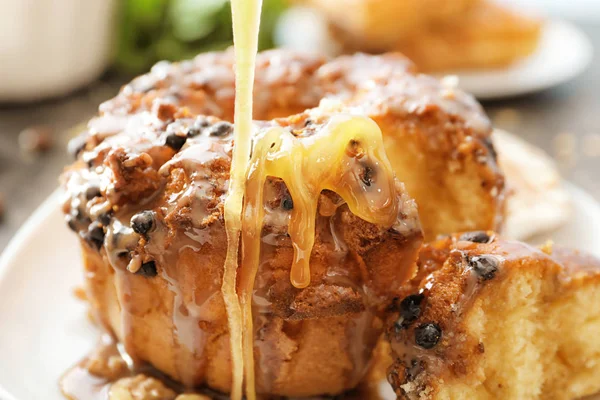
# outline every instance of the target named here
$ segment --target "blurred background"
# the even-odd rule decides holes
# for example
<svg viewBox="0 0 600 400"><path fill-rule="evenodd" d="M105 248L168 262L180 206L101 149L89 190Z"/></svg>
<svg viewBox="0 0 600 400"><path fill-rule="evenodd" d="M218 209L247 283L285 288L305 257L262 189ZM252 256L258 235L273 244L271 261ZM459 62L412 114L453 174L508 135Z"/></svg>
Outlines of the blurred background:
<svg viewBox="0 0 600 400"><path fill-rule="evenodd" d="M457 75L462 86L479 97L495 126L509 131L542 148L555 159L564 178L582 187L600 200L600 79L600 62L592 50L600 48L600 0L382 0L263 0L260 48L284 46L333 55L357 51L373 52L400 51L411 57L422 71L438 75ZM145 72L157 61L190 58L199 52L223 49L232 44L230 7L227 0L105 0L96 2L76 0L3 0L0 28L0 251L33 210L57 187L57 178L64 166L72 161L66 151L68 140L96 111L99 104L115 95L119 88L137 74Z"/></svg>

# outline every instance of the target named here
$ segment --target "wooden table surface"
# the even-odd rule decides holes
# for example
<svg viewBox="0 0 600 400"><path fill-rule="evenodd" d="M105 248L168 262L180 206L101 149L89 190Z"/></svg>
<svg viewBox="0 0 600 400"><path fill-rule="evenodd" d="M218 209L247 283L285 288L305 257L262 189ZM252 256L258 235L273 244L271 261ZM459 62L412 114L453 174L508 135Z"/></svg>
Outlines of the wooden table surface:
<svg viewBox="0 0 600 400"><path fill-rule="evenodd" d="M121 83L120 78L108 77L86 89L65 98L26 106L0 106L0 193L4 199L5 215L0 224L0 251L2 251L16 231L43 200L56 189L58 176L70 159L65 150L70 128L87 120L94 114L100 102L113 96ZM544 149L556 159L564 177L583 188L600 200L600 97L600 59L596 56L591 67L582 75L572 82L541 93L516 99L485 103L485 107L496 126L518 134L530 142ZM18 135L22 130L33 125L43 125L52 128L55 134L55 145L46 153L33 158L25 156L19 152ZM588 24L581 25L594 43L596 49L600 49L600 24Z"/></svg>

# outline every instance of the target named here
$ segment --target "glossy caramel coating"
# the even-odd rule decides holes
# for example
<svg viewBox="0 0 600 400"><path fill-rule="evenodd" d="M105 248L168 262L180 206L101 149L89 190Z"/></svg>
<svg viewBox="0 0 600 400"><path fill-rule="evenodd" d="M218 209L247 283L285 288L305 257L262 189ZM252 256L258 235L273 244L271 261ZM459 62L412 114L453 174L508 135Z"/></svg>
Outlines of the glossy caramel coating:
<svg viewBox="0 0 600 400"><path fill-rule="evenodd" d="M230 367L226 315L220 289L227 242L223 219L223 196L226 192L232 137L207 137L217 123L205 127L200 137L188 138L187 146L159 168L153 169L153 162L141 162L147 157L120 158L121 150L113 148L104 156L94 156L94 162L103 157L101 175L110 182L103 190L104 194L87 201L83 209L77 206L90 181L80 185L88 169L74 169L66 172L67 187L72 196L64 205L69 217L79 221L76 227L82 239L88 294L95 312L104 326L118 337L134 360L150 362L154 367L187 385L205 384L225 392L229 389ZM260 266L255 287L255 340L258 390L262 393L301 395L341 392L357 384L369 361L369 354L381 332L383 304L392 297L411 274L421 238L415 204L404 192L400 183L396 186L400 207L398 229L370 224L356 217L334 192L324 192L316 221L316 238L310 262L311 285L304 290L293 288L289 278L294 252L287 227L290 211L284 203L290 194L280 180L271 179L266 182L265 225L263 229ZM104 244L98 249L88 237L87 219L92 220L91 227L99 222L92 209L102 201L110 203L110 222L106 223ZM153 228L140 235L128 226L131 217L143 209L153 212ZM174 122L178 129L190 129L199 120L181 118ZM308 366L325 356L331 361L317 369ZM157 143L169 131L156 130ZM162 153L148 143L148 153ZM148 263L154 267L153 275L146 272Z"/></svg>
<svg viewBox="0 0 600 400"><path fill-rule="evenodd" d="M440 234L479 229L498 229L504 203L504 179L498 168L491 139L491 125L481 107L473 97L448 84L415 72L413 64L401 55L392 53L379 56L360 54L340 57L329 62L322 58L278 50L258 54L255 89L254 119L266 120L276 117L285 117L313 107L328 112L344 111L369 117L376 121L383 132L387 153L398 179L404 183L421 210L422 227L428 241ZM174 64L162 62L155 66L150 73L137 78L123 88L117 97L101 105L101 115L90 122L89 130L94 140L120 132L126 123L132 124L127 115L148 112L162 113L164 117L186 115L208 115L231 121L233 117L234 89L233 56L231 52L201 54L193 60Z"/></svg>
<svg viewBox="0 0 600 400"><path fill-rule="evenodd" d="M598 341L590 336L600 328L597 308L592 306L600 297L600 260L581 252L548 246L542 250L517 242L504 240L487 231L488 240L479 244L459 235L443 238L423 247L419 259L419 274L405 290L403 298L419 299L420 303L410 312L407 301L398 300L393 307L396 311L389 319L387 336L390 341L394 363L388 371L388 379L394 388L399 399L483 399L506 398L533 399L573 399L598 392L600 385L594 377L599 373Z"/></svg>

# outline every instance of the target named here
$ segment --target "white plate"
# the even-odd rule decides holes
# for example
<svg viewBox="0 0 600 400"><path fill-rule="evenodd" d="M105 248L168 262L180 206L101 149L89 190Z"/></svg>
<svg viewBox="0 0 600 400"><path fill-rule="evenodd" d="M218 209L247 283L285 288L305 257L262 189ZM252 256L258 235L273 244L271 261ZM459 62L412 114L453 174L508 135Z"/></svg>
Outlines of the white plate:
<svg viewBox="0 0 600 400"><path fill-rule="evenodd" d="M59 207L60 192L56 192L34 213L17 234L0 258L0 400L64 400L58 388L58 381L62 373L85 355L95 344L98 334L87 318L87 307L72 296L72 289L82 281L78 246L75 237L65 226ZM557 243L573 246L600 255L600 206L589 194L567 183L567 188L573 198L574 215L570 223L551 236Z"/></svg>
<svg viewBox="0 0 600 400"><path fill-rule="evenodd" d="M550 21L545 25L540 44L536 52L526 59L507 68L494 70L474 71L457 71L449 74L458 76L460 88L472 94L480 99L494 99L522 95L547 89L568 81L582 73L591 62L593 54L593 46L585 34L576 26L565 21Z"/></svg>

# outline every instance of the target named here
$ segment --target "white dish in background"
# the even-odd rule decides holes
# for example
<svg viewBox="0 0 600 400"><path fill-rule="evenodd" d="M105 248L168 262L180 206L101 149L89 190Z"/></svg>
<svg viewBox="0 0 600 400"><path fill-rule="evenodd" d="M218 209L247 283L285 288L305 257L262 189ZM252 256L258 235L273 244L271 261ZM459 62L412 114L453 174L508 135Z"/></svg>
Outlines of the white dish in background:
<svg viewBox="0 0 600 400"><path fill-rule="evenodd" d="M62 95L84 86L98 77L110 65L118 2L114 0L91 1L73 0L17 0L15 1L2 1L2 12L0 16L0 69L2 73L0 84L0 102L19 102L36 100Z"/></svg>
<svg viewBox="0 0 600 400"><path fill-rule="evenodd" d="M585 34L573 24L565 21L557 20L546 22L539 46L535 53L520 62L506 68L491 70L461 71L445 73L444 75L456 75L459 79L459 87L472 94L479 99L495 99L523 95L547 89L568 81L582 73L589 65L593 56L593 46Z"/></svg>
<svg viewBox="0 0 600 400"><path fill-rule="evenodd" d="M95 344L99 334L87 317L87 306L73 296L73 289L82 282L80 254L75 236L65 225L59 205L61 195L57 191L31 216L11 242L0 259L0 400L65 400L59 391L58 380L65 371L84 356ZM589 195L573 185L565 184L572 197L573 215L568 224L549 236L557 243L582 249L600 255L600 205ZM387 385L381 385L389 393Z"/></svg>

